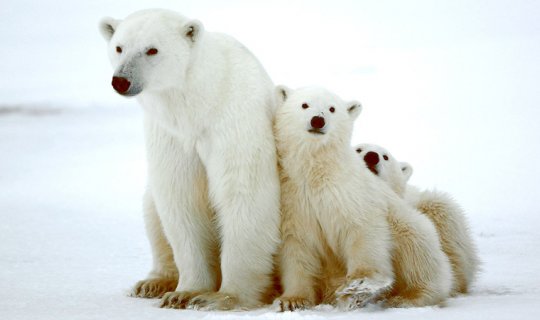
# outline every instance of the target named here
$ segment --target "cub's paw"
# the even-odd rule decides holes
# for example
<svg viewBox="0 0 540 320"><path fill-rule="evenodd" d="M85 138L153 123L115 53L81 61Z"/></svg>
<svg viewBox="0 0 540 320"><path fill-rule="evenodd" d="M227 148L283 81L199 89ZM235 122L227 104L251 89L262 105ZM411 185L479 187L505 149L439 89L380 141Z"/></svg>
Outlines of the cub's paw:
<svg viewBox="0 0 540 320"><path fill-rule="evenodd" d="M386 280L382 280L369 278L363 278L359 279L353 279L343 285L336 290L336 303L339 308L345 310L350 310L363 307L384 292L389 289L392 282L390 279Z"/></svg>
<svg viewBox="0 0 540 320"><path fill-rule="evenodd" d="M309 299L301 297L283 297L283 296L276 299L273 304L273 308L277 311L282 312L288 311L303 310L311 308L313 304Z"/></svg>
<svg viewBox="0 0 540 320"><path fill-rule="evenodd" d="M384 306L387 308L403 308L414 307L415 305L410 301L409 300L399 296L394 296L389 298L384 301Z"/></svg>
<svg viewBox="0 0 540 320"><path fill-rule="evenodd" d="M207 311L216 310L231 310L236 309L240 307L238 298L236 296L224 293L218 292L208 292L196 296L190 300L187 306L188 309Z"/></svg>
<svg viewBox="0 0 540 320"><path fill-rule="evenodd" d="M156 278L154 279L147 279L137 282L132 291L130 295L133 297L148 298L161 298L165 293L169 292L174 291L176 287L178 282L176 279L160 278Z"/></svg>
<svg viewBox="0 0 540 320"><path fill-rule="evenodd" d="M446 302L442 298L436 299L429 295L420 291L413 292L409 291L410 292L401 292L400 295L394 296L387 298L384 302L384 306L388 308L408 308L415 307L436 306L442 307L446 306Z"/></svg>
<svg viewBox="0 0 540 320"><path fill-rule="evenodd" d="M161 302L160 307L161 308L185 309L186 309L188 304L191 299L201 294L201 292L183 291L176 291L174 292L169 292L164 295Z"/></svg>

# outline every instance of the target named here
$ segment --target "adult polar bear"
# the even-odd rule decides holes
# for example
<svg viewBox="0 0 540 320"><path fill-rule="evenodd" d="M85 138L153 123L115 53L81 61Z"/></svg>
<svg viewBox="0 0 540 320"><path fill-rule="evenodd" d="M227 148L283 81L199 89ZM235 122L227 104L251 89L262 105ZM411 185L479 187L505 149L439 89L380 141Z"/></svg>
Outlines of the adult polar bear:
<svg viewBox="0 0 540 320"><path fill-rule="evenodd" d="M275 110L274 85L261 65L247 49L229 36L204 31L200 22L167 10L154 9L135 12L122 21L109 18L101 20L100 29L107 41L110 60L115 69L112 84L116 91L125 96L136 96L145 113L145 129L148 166L148 184L145 199L145 220L152 249L154 266L147 279L135 285L135 295L143 297L163 297L162 307L208 309L248 308L257 306L271 284L273 257L279 243L279 182L274 138L272 132L272 120ZM176 292L165 293L173 290L179 275Z"/></svg>

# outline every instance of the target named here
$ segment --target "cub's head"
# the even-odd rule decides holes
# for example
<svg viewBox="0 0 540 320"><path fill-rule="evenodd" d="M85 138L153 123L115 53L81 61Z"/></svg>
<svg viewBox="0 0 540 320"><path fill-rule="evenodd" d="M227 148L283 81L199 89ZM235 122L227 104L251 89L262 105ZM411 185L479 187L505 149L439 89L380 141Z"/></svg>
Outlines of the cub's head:
<svg viewBox="0 0 540 320"><path fill-rule="evenodd" d="M276 91L279 106L276 117L276 131L277 135L282 137L286 136L288 141L295 141L300 145L308 145L319 146L326 145L330 143L349 143L352 132L354 121L361 112L362 106L357 101L346 102L333 93L325 89L310 87L293 90L283 86L277 86Z"/></svg>
<svg viewBox="0 0 540 320"><path fill-rule="evenodd" d="M406 188L406 185L413 171L411 165L405 162L399 162L385 149L377 145L369 144L360 144L354 147L354 149L367 168L374 174L390 185L391 188L398 194L402 196Z"/></svg>
<svg viewBox="0 0 540 320"><path fill-rule="evenodd" d="M107 17L100 20L99 27L102 35L108 42L108 53L114 72L112 79L112 86L120 94L126 96L134 96L142 92L159 91L174 87L182 86L190 59L197 47L203 35L203 27L200 22L188 19L172 11L157 9L139 11L132 14L122 21Z"/></svg>

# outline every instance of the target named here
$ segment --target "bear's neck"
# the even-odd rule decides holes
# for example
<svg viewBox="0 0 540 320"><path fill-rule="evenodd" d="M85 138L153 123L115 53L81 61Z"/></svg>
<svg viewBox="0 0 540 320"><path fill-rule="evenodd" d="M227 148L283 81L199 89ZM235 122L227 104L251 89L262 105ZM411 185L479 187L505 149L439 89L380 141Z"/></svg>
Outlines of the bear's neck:
<svg viewBox="0 0 540 320"><path fill-rule="evenodd" d="M341 141L338 143L318 144L308 143L303 143L293 144L285 141L282 143L278 142L278 153L280 161L280 165L286 175L296 180L317 181L338 181L337 177L346 174L347 168L351 168L353 157L351 149L346 141Z"/></svg>

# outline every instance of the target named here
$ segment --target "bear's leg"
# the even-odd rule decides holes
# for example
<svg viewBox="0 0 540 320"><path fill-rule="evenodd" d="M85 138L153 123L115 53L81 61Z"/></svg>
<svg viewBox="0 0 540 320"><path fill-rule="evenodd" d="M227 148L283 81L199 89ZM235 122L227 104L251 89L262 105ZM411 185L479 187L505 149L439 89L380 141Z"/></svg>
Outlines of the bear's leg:
<svg viewBox="0 0 540 320"><path fill-rule="evenodd" d="M262 145L250 148L254 144L251 140L247 142L237 141L233 143L226 141L218 142L221 136L214 141L211 151L207 150L205 164L209 180L211 201L216 210L221 233L221 260L222 282L219 292L198 296L189 303L191 308L210 310L215 309L224 310L238 308L252 308L261 305L262 297L272 284L272 276L274 265L274 259L280 239L279 225L280 221L279 204L279 183L273 138L270 134L268 146ZM254 133L247 133L244 137L251 138Z"/></svg>
<svg viewBox="0 0 540 320"><path fill-rule="evenodd" d="M176 288L178 281L178 272L174 260L172 250L164 234L162 225L155 206L150 190L147 188L143 201L143 210L147 236L150 243L153 259L153 268L146 279L138 282L134 287L132 292L132 296L147 298L152 298L161 297L166 293L172 291Z"/></svg>
<svg viewBox="0 0 540 320"><path fill-rule="evenodd" d="M320 275L321 269L320 261L314 254L315 248L311 245L304 243L299 236L290 233L283 236L283 242L280 254L280 269L281 281L284 292L273 304L280 311L294 311L308 308L316 304L315 279ZM304 235L304 240L312 235Z"/></svg>
<svg viewBox="0 0 540 320"><path fill-rule="evenodd" d="M448 257L452 267L455 282L452 291L453 297L459 293L467 293L470 285L473 280L478 268L478 260L474 243L471 237L467 221L462 209L457 204L450 196L444 193L433 191L425 191L419 194L419 200L416 206L420 212L427 216L434 224L438 232L443 250Z"/></svg>
<svg viewBox="0 0 540 320"><path fill-rule="evenodd" d="M377 226L365 224L361 226L348 224L344 229L342 233L344 237L342 241L347 270L346 282L336 290L337 306L343 309L354 309L363 306L371 301L379 295L389 289L393 282L394 278L391 256L391 240L390 231L386 224L381 223ZM380 216L384 219L384 215Z"/></svg>
<svg viewBox="0 0 540 320"><path fill-rule="evenodd" d="M280 272L283 294L274 301L274 307L279 311L291 311L308 308L319 302L317 297L316 286L320 287L319 282L321 278L322 267L320 256L324 256L320 236L319 225L315 218L308 213L290 193L294 193L288 184L282 185L281 220L282 242L279 254Z"/></svg>
<svg viewBox="0 0 540 320"><path fill-rule="evenodd" d="M149 177L156 205L166 237L172 247L175 263L179 271L179 282L175 292L170 292L164 295L160 307L175 308L185 308L190 299L202 293L212 292L217 289L219 278L217 235L213 222L213 213L209 206L206 174L201 162L194 150L184 148L180 150L176 149L175 141L171 141L163 152L173 153L164 157L170 163L158 163L157 168L150 167L152 175Z"/></svg>
<svg viewBox="0 0 540 320"><path fill-rule="evenodd" d="M387 300L386 305L393 307L424 306L441 303L449 295L452 283L452 273L448 258L443 252L440 245L438 235L432 222L425 216L408 207L401 207L392 214L388 215L388 220L393 232L396 245L395 260L399 265L399 272L396 276L400 279L400 285L394 288L393 297Z"/></svg>

